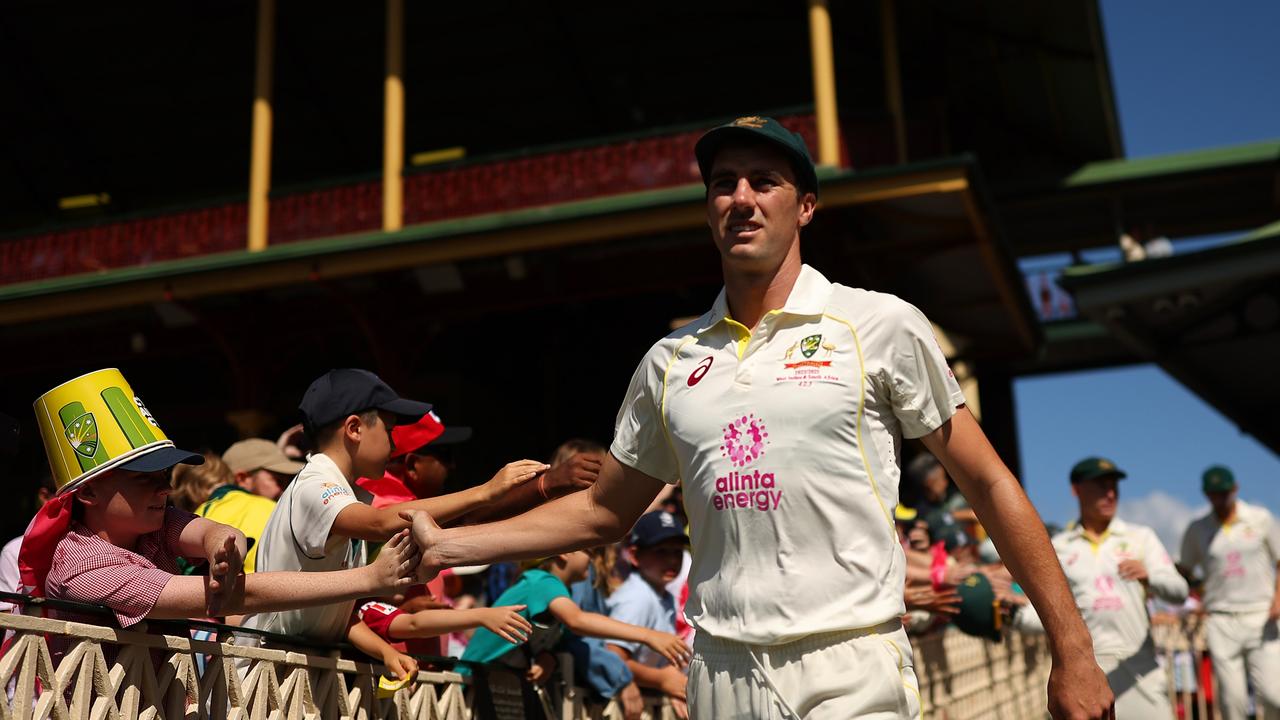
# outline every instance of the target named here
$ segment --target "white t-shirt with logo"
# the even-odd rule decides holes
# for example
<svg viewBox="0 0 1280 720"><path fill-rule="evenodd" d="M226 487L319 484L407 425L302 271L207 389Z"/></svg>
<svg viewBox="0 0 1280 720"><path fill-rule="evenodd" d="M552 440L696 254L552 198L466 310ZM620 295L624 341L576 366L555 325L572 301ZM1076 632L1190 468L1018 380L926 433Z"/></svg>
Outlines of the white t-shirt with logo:
<svg viewBox="0 0 1280 720"><path fill-rule="evenodd" d="M778 644L816 633L874 626L902 614L905 561L891 517L898 498L901 439L923 436L941 426L965 400L923 314L895 296L835 285L805 265L783 309L767 313L752 333L729 317L723 291L708 314L654 344L636 371L619 414L611 453L624 464L671 484L682 480L692 533L693 559L686 616L694 627L717 637L753 644Z"/></svg>
<svg viewBox="0 0 1280 720"><path fill-rule="evenodd" d="M260 538L255 571L294 571L317 572L332 571L364 566L367 561L366 545L362 540L329 534L334 521L341 509L357 502L351 486L332 460L322 453L310 455L307 464L281 495ZM345 601L329 605L281 612L254 614L245 619L244 626L326 642L343 641L355 601Z"/></svg>
<svg viewBox="0 0 1280 720"><path fill-rule="evenodd" d="M1192 522L1183 537L1180 561L1187 568L1202 567L1201 576L1205 580L1204 605L1209 612L1240 612L1263 611L1268 610L1275 594L1277 565L1280 560L1280 527L1267 509L1237 500L1235 520L1223 526L1212 512Z"/></svg>
<svg viewBox="0 0 1280 720"><path fill-rule="evenodd" d="M1148 527L1124 522L1116 517L1096 544L1086 534L1077 522L1053 537L1053 545L1068 581L1076 603L1091 634L1096 655L1130 657L1146 644L1150 636L1150 621L1147 608L1147 592L1168 603L1180 606L1186 599L1189 589L1155 532ZM1121 563L1131 559L1140 560L1148 573L1147 587L1138 581L1122 579L1118 569ZM1027 605L1019 610L1017 625L1024 630L1033 629L1043 631L1033 607Z"/></svg>

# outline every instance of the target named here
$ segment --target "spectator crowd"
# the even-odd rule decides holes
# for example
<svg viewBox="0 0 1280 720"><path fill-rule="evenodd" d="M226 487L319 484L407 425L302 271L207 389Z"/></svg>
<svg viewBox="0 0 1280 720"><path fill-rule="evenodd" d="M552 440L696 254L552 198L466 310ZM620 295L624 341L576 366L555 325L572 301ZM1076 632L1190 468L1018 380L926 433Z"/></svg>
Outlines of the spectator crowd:
<svg viewBox="0 0 1280 720"><path fill-rule="evenodd" d="M37 489L38 512L25 534L8 542L0 556L0 591L106 606L122 628L149 618L214 618L243 644L284 635L303 643L342 644L383 664L398 683L411 682L426 665L466 672L513 672L535 686L553 681L561 652L574 657L574 681L600 703L616 698L627 718L639 718L645 693L667 696L679 717L686 717L686 673L694 632L683 616L692 549L679 485L661 494L621 543L514 563L454 568L429 578L419 567L420 549L408 531L417 512L446 527L510 517L593 484L607 451L595 441L569 438L547 460L517 459L498 467L464 469L493 476L458 492L444 491L472 429L445 423L429 404L402 398L371 372L333 370L313 382L299 402L302 423L275 440L248 437L215 454L179 450L116 370L103 370L72 380L42 396L35 404L52 472ZM1209 468L1201 482L1213 510L1187 527L1177 566L1152 530L1115 517L1122 471L1108 458L1083 459L1066 475L1080 504L1078 521L1050 534L1115 696L1119 717L1172 717L1150 631L1153 607L1172 613L1191 606L1208 615L1208 642L1222 718L1246 718L1251 704L1277 709L1280 528L1267 509L1239 500L1236 480L1227 467ZM901 498L892 516L907 564L903 620L910 633L928 633L951 623L966 633L998 641L1006 627L1042 632L1034 610L940 461L921 451L902 466Z"/></svg>

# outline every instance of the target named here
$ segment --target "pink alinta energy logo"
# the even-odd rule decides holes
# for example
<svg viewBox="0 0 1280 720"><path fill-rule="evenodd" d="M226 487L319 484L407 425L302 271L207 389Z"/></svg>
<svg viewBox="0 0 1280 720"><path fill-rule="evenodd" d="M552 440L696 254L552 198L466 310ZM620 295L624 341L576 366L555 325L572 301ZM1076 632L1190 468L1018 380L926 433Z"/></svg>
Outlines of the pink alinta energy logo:
<svg viewBox="0 0 1280 720"><path fill-rule="evenodd" d="M768 433L762 419L755 418L754 414L733 419L725 429L723 437L722 456L728 458L733 466L742 468L762 458L767 443Z"/></svg>

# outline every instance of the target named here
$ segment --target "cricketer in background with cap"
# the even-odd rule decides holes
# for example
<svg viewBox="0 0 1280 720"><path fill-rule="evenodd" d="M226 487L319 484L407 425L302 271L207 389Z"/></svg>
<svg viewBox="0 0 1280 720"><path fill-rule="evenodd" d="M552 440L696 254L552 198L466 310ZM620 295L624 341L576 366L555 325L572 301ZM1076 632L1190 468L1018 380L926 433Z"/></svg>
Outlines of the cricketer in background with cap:
<svg viewBox="0 0 1280 720"><path fill-rule="evenodd" d="M1207 641L1213 664L1220 714L1226 720L1242 720L1248 711L1248 684L1252 685L1259 709L1268 708L1267 717L1280 717L1280 524L1266 508L1239 500L1237 483L1231 469L1220 465L1208 468L1202 475L1202 489L1211 506L1210 513L1191 522L1182 539L1179 563L1188 574L1204 579L1203 605L1208 614Z"/></svg>
<svg viewBox="0 0 1280 720"><path fill-rule="evenodd" d="M1079 461L1070 471L1071 489L1079 504L1079 518L1053 537L1053 544L1073 592L1078 607L1092 635L1095 654L1116 697L1115 716L1121 720L1174 717L1166 691L1165 671L1157 663L1146 602L1149 594L1171 604L1181 604L1187 596L1189 588L1153 529L1127 522L1116 516L1119 494L1119 482L1127 476L1113 461L1096 456ZM1033 607L1022 607L1014 617L1014 625L1026 631L1043 630Z"/></svg>
<svg viewBox="0 0 1280 720"><path fill-rule="evenodd" d="M176 448L117 369L105 369L84 375L56 387L35 400L35 413L58 493L39 509L26 531L19 555L19 569L26 592L34 596L108 605L121 625L128 628L145 618L183 618L288 608L350 600L364 595L392 592L412 581L418 561L417 551L405 532L397 536L376 566L321 574L264 574L246 577L240 573L246 540L238 530L197 516L168 504L170 468L179 463L202 464L203 456ZM207 577L180 575L178 559L209 564Z"/></svg>
<svg viewBox="0 0 1280 720"><path fill-rule="evenodd" d="M902 628L905 559L893 528L903 438L918 438L945 465L1045 621L1053 661L1048 700L1057 718L1106 718L1113 699L1046 533L1018 481L997 456L971 414L923 313L894 296L835 285L801 260L801 231L814 218L819 192L817 175L803 139L769 117L746 116L707 132L694 146L706 189L706 217L721 264L725 288L706 314L655 343L638 366L619 411L613 443L595 485L505 522L439 530L420 514L413 525L428 569L542 556L620 539L663 487L682 480L694 549L686 614L697 631L688 684L692 715L696 718L918 716L920 709L910 645ZM768 669L757 653L768 646Z"/></svg>
<svg viewBox="0 0 1280 720"><path fill-rule="evenodd" d="M306 432L317 448L296 478L283 491L264 529L257 557L257 571L278 570L324 571L365 565L369 543L384 543L408 525L399 511L424 511L447 521L475 505L452 496L421 499L377 509L358 500L353 490L357 477L381 477L394 450L392 434L397 424L414 424L433 409L426 403L402 398L372 372L359 369L335 369L315 380L307 389L299 406ZM353 602L345 602L319 608L253 615L245 619L244 626L326 642L335 642L345 637L352 618ZM504 490L535 477L547 467L540 462L524 461L505 476ZM375 638L381 648L375 654L386 655L385 642Z"/></svg>

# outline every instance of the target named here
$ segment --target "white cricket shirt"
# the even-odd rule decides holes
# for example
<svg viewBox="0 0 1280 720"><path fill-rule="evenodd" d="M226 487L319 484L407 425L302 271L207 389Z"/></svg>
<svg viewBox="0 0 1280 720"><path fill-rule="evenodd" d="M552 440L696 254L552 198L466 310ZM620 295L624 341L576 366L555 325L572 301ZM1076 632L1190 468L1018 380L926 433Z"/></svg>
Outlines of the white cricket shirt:
<svg viewBox="0 0 1280 720"><path fill-rule="evenodd" d="M1149 638L1150 621L1147 609L1147 591L1166 602L1179 605L1186 600L1188 585L1177 571L1168 553L1152 529L1114 518L1097 544L1085 535L1083 527L1076 523L1054 536L1053 544L1071 588L1074 598L1093 639L1095 654L1128 657L1137 652ZM1122 579L1118 571L1119 563L1131 559L1141 560L1148 574L1147 589L1139 581Z"/></svg>
<svg viewBox="0 0 1280 720"><path fill-rule="evenodd" d="M905 560L891 519L898 497L901 438L923 436L945 423L965 400L923 314L895 296L834 285L805 265L783 309L769 312L752 332L729 317L723 290L708 313L656 343L636 370L619 414L611 452L620 462L671 484L682 479L694 550L686 615L693 626L716 637L754 644L778 644L816 633L872 626L902 615Z"/></svg>
<svg viewBox="0 0 1280 720"><path fill-rule="evenodd" d="M1200 567L1205 581L1204 606L1209 612L1240 612L1263 611L1269 609L1276 590L1277 563L1280 559L1280 528L1268 509L1236 500L1236 518L1228 524L1221 524L1212 512L1192 522L1183 537L1180 562L1188 568Z"/></svg>

